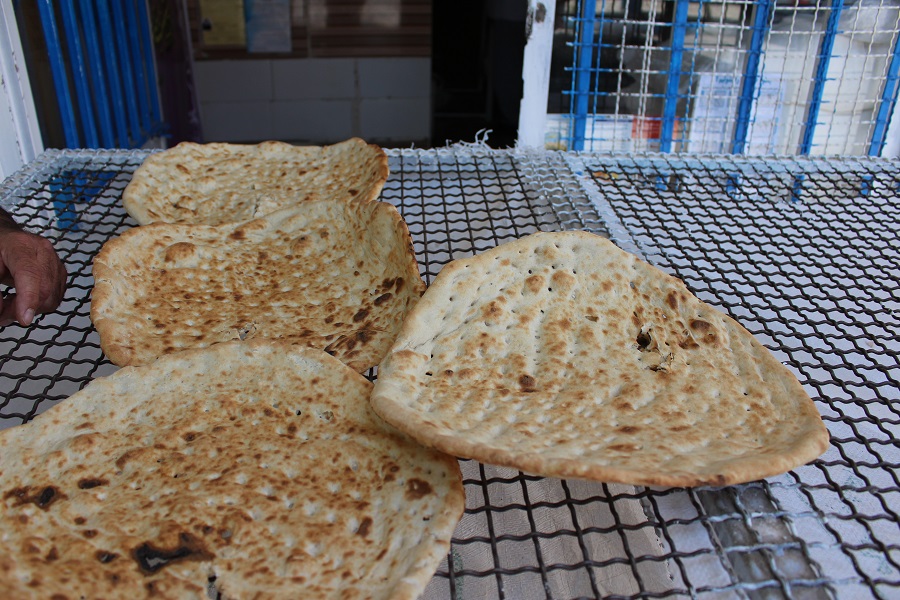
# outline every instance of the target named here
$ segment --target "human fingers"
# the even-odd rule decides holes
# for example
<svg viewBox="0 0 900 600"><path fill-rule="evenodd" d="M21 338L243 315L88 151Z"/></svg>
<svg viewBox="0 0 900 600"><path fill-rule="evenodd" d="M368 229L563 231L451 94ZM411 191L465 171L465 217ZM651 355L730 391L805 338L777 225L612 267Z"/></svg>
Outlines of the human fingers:
<svg viewBox="0 0 900 600"><path fill-rule="evenodd" d="M0 284L6 285L12 287L14 283L12 276L5 264L5 260L0 255Z"/></svg>
<svg viewBox="0 0 900 600"><path fill-rule="evenodd" d="M54 309L58 307L64 296L67 288L68 273L62 260L54 252L56 267L56 296Z"/></svg>
<svg viewBox="0 0 900 600"><path fill-rule="evenodd" d="M16 321L15 310L15 294L11 294L4 298L0 298L0 327L5 327Z"/></svg>
<svg viewBox="0 0 900 600"><path fill-rule="evenodd" d="M12 278L15 289L15 317L23 327L30 325L34 318L35 314L49 312L55 309L61 301L65 290L66 278L65 269L49 241L37 235L24 232L4 236L2 252L5 265Z"/></svg>
<svg viewBox="0 0 900 600"><path fill-rule="evenodd" d="M5 327L14 321L15 294L10 294L6 297L0 296L0 327ZM14 283L3 258L0 252L0 284L12 287Z"/></svg>
<svg viewBox="0 0 900 600"><path fill-rule="evenodd" d="M46 260L50 262L43 270L44 275L40 278L37 300L37 304L30 300L21 300L21 294L17 292L16 297L16 306L15 310L16 318L22 326L28 326L33 320L36 313L41 314L51 312L57 308L62 300L66 289L67 273L63 264L54 253L51 257L47 255Z"/></svg>

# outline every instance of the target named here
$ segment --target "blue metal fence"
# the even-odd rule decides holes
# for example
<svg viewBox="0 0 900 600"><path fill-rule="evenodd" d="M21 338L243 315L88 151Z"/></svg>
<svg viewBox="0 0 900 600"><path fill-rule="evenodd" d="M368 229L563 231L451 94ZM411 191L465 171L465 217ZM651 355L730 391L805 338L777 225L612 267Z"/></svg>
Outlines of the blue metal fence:
<svg viewBox="0 0 900 600"><path fill-rule="evenodd" d="M881 95L878 112L868 154L874 156L879 156L885 145L889 125L893 116L900 90L898 83L900 79L900 41L896 41L894 45L889 67Z"/></svg>
<svg viewBox="0 0 900 600"><path fill-rule="evenodd" d="M145 0L69 0L37 0L43 30L66 143L68 148L87 148L110 147L133 148L142 147L149 139L165 134L165 128L160 109L150 22Z"/></svg>
<svg viewBox="0 0 900 600"><path fill-rule="evenodd" d="M561 91L568 99L568 114L551 115L554 146L580 150L642 150L771 154L810 154L881 155L900 90L900 0L644 0L580 0L558 4L572 54L570 89Z"/></svg>
<svg viewBox="0 0 900 600"><path fill-rule="evenodd" d="M775 4L774 0L762 0L756 8L749 50L744 71L736 117L736 125L731 148L731 152L735 154L743 153L746 146L753 105L758 82L758 78L766 34Z"/></svg>

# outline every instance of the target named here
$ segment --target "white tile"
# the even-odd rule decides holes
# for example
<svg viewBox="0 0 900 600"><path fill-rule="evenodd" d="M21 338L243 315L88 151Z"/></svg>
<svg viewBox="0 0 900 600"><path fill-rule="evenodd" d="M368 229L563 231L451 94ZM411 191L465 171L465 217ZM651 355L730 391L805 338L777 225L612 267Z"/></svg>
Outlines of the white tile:
<svg viewBox="0 0 900 600"><path fill-rule="evenodd" d="M222 102L236 102L252 100L269 100L272 96L272 61L265 59L245 60L197 61L194 64L196 86L199 99L203 103Z"/></svg>
<svg viewBox="0 0 900 600"><path fill-rule="evenodd" d="M431 82L431 63L430 58L373 58L371 59L358 59L360 95L364 98L430 98Z"/></svg>
<svg viewBox="0 0 900 600"><path fill-rule="evenodd" d="M353 136L353 102L349 100L297 100L293 101L281 101L273 103L273 132L275 139L307 142L317 144L327 144L345 140Z"/></svg>
<svg viewBox="0 0 900 600"><path fill-rule="evenodd" d="M337 58L333 59L294 59L276 60L272 62L273 70L274 100L309 99L350 99L356 95L355 74L354 75L355 63L353 59Z"/></svg>
<svg viewBox="0 0 900 600"><path fill-rule="evenodd" d="M363 99L360 104L360 135L365 139L375 141L396 141L403 142L425 140L430 137L430 101L426 99Z"/></svg>
<svg viewBox="0 0 900 600"><path fill-rule="evenodd" d="M273 139L272 102L266 101L236 102L221 102L201 103L201 115L204 140L208 142L220 141L227 142L242 142L249 143Z"/></svg>

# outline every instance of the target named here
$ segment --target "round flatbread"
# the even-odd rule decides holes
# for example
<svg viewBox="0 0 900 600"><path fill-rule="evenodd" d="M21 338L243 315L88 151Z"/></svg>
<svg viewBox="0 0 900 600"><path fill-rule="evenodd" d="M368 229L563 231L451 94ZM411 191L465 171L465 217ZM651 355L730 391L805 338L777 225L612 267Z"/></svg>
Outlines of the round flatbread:
<svg viewBox="0 0 900 600"><path fill-rule="evenodd" d="M299 208L285 209L246 223L211 226L160 223L132 229L105 244L94 261L91 318L99 334L103 350L111 361L119 366L145 364L164 354L235 339L278 339L325 350L360 372L376 366L395 338L404 317L424 290L408 229L394 206L377 201L364 204L315 199Z"/></svg>
<svg viewBox="0 0 900 600"><path fill-rule="evenodd" d="M0 432L0 588L8 598L206 598L209 577L224 598L417 598L448 551L451 537L465 503L457 461L422 447L379 420L367 403L371 383L323 352L276 342L231 343L167 356L148 367L130 367L98 380L29 423Z"/></svg>
<svg viewBox="0 0 900 600"><path fill-rule="evenodd" d="M828 446L828 434L810 398L790 371L737 322L692 295L681 281L640 260L601 237L583 232L535 234L446 266L408 316L398 338L380 366L372 401L377 414L423 443L455 455L547 476L586 478L621 483L670 486L721 485L744 482L782 473L818 457Z"/></svg>
<svg viewBox="0 0 900 600"><path fill-rule="evenodd" d="M250 220L309 200L324 199L365 202L377 199L389 174L388 159L381 147L353 138L331 146L296 146L282 142L269 141L254 145L219 143L202 144L183 142L168 150L149 156L136 171L123 193L125 210L141 225L157 222L216 225Z"/></svg>

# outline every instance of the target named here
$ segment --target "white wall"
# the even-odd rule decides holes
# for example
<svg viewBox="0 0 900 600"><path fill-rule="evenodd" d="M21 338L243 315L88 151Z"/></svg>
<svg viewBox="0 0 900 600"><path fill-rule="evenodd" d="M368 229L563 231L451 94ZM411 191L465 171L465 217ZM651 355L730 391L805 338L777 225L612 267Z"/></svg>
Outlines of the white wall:
<svg viewBox="0 0 900 600"><path fill-rule="evenodd" d="M0 0L0 180L5 178L43 151L42 143L29 81L11 0Z"/></svg>
<svg viewBox="0 0 900 600"><path fill-rule="evenodd" d="M430 137L431 115L431 64L429 58L330 58L326 59L267 59L200 61L195 62L195 75L205 141L254 142L271 139L316 143L332 143L355 136L377 143L426 141Z"/></svg>

